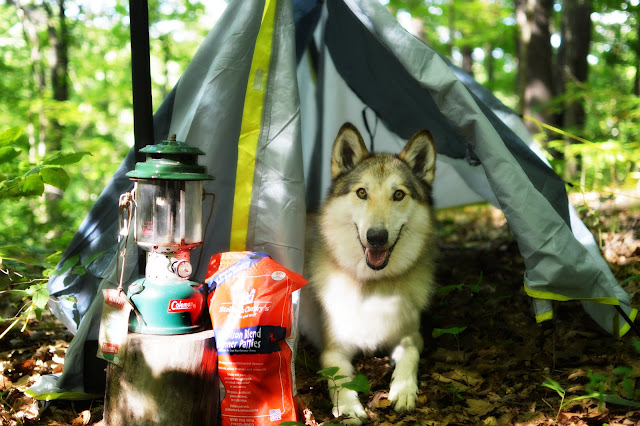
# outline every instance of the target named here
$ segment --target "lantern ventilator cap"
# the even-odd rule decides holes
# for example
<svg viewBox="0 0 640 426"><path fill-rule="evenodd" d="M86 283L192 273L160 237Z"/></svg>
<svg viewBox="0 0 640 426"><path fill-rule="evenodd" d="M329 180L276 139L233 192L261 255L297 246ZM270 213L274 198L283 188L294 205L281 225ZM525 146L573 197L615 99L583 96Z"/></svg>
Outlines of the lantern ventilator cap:
<svg viewBox="0 0 640 426"><path fill-rule="evenodd" d="M206 154L199 149L188 145L184 142L176 141L175 135L171 135L170 139L151 145L147 145L138 151L146 154L146 161L136 163L135 169L125 175L134 179L156 179L179 180L211 180L215 178L207 173L207 168L198 164L197 160L197 156Z"/></svg>

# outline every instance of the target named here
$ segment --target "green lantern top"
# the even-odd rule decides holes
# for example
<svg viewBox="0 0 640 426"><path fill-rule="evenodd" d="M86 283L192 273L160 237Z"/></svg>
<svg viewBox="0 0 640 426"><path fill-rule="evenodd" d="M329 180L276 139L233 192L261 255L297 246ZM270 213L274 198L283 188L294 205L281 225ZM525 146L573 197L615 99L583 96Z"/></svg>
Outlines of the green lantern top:
<svg viewBox="0 0 640 426"><path fill-rule="evenodd" d="M204 155L204 152L197 148L189 146L185 142L177 141L174 133L169 140L165 140L156 144L143 147L140 151L146 154L146 161L136 163L135 169L125 174L129 177L135 179L156 179L179 180L211 180L215 178L207 173L207 168L198 164L197 159L197 155Z"/></svg>

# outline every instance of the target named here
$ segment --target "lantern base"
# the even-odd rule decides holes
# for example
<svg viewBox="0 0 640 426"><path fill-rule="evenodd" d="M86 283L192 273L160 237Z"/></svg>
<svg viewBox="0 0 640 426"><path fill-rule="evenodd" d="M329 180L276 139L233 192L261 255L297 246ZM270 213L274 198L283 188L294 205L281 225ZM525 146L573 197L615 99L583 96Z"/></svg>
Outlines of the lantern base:
<svg viewBox="0 0 640 426"><path fill-rule="evenodd" d="M186 280L160 280L145 278L141 278L132 283L129 287L127 295L138 312L132 313L129 323L129 331L143 334L166 335L194 333L203 330L203 316L205 297L203 287L198 283Z"/></svg>

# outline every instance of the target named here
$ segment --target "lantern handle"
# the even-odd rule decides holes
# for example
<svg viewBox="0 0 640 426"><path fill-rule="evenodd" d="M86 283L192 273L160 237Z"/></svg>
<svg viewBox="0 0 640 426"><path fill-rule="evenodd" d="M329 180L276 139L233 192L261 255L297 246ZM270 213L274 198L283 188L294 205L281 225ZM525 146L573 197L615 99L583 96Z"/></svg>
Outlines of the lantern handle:
<svg viewBox="0 0 640 426"><path fill-rule="evenodd" d="M132 308L140 324L145 323L138 309L124 293L123 286L128 241L135 203L135 186L132 191L121 194L119 198L118 223L119 227L118 240L118 248L121 244L124 236L124 244L121 255L122 259L121 269L119 276L117 289L123 297ZM116 259L116 273L118 266L118 262Z"/></svg>

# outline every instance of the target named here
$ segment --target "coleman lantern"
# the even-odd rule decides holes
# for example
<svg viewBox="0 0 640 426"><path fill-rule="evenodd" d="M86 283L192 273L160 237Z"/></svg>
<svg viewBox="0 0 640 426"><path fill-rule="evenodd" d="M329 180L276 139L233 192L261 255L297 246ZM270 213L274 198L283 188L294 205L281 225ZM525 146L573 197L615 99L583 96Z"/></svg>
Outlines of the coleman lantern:
<svg viewBox="0 0 640 426"><path fill-rule="evenodd" d="M202 223L203 181L213 179L207 172L206 167L197 164L197 156L205 154L200 150L177 140L173 134L170 139L139 150L146 154L146 161L136 163L135 169L126 174L134 181L133 199L135 204L134 237L137 245L146 251L145 277L137 280L128 287L127 295L134 306L136 314L131 316L129 331L147 334L181 334L201 331L205 296L199 283L190 280L192 269L190 258L190 251L202 243Z"/></svg>

